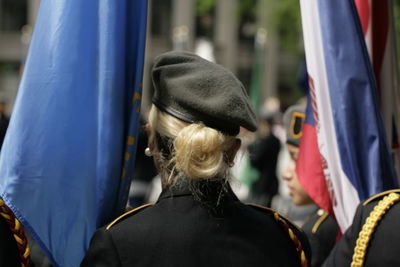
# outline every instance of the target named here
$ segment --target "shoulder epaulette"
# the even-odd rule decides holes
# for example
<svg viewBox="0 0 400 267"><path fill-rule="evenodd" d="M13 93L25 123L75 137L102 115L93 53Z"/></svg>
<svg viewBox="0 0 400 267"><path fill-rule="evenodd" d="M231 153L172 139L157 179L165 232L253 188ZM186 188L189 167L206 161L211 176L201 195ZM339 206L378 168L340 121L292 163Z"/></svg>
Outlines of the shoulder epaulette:
<svg viewBox="0 0 400 267"><path fill-rule="evenodd" d="M282 215L276 211L272 209L261 205L250 203L246 205L256 208L258 210L266 212L275 216L275 214L284 220L289 224L298 230L298 231L302 232L301 228L294 223L289 219Z"/></svg>
<svg viewBox="0 0 400 267"><path fill-rule="evenodd" d="M107 224L106 230L108 230L117 223L128 216L128 215L132 215L137 213L142 210L148 207L154 205L152 204L146 204L136 208L129 211L128 211L117 218L108 225Z"/></svg>
<svg viewBox="0 0 400 267"><path fill-rule="evenodd" d="M391 193L400 193L400 189L393 189L391 190L385 191L377 194L364 201L363 204L365 206L369 204L371 202L378 199L390 194Z"/></svg>
<svg viewBox="0 0 400 267"><path fill-rule="evenodd" d="M312 233L316 233L321 224L329 217L329 213L322 209L319 209L317 212L317 213L319 217L318 219L313 226L311 231Z"/></svg>
<svg viewBox="0 0 400 267"><path fill-rule="evenodd" d="M364 262L365 256L367 252L368 246L374 232L379 222L387 211L395 204L400 201L400 195L397 190L392 190L380 194L372 199L376 199L380 196L384 196L382 200L381 200L376 204L366 220L358 236L352 259L351 267L360 267L364 266Z"/></svg>
<svg viewBox="0 0 400 267"><path fill-rule="evenodd" d="M268 214L273 215L274 218L285 232L286 232L295 245L297 253L298 253L300 259L301 265L303 267L309 266L309 262L307 258L303 249L303 245L302 245L300 240L297 236L293 230L294 229L298 230L299 232L303 232L302 231L297 225L292 222L287 218L283 216L274 210L260 205L254 204L246 204L249 206L261 211L268 213Z"/></svg>

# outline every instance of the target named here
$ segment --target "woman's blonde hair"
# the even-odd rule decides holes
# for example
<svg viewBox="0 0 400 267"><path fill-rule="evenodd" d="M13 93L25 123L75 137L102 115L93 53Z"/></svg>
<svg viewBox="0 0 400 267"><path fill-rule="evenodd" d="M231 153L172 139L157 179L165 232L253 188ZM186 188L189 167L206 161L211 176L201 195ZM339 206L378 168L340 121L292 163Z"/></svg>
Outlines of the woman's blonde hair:
<svg viewBox="0 0 400 267"><path fill-rule="evenodd" d="M187 123L159 110L154 104L149 115L149 123L151 127L150 140L155 140L160 149L159 139L166 138L168 141L168 156L163 155L167 151L158 151L157 155L154 155L160 166L160 171L167 184L173 184L178 178L183 177L191 179L210 179L214 178L223 179L227 178L227 171L229 168L229 164L227 156L227 152L235 143L235 137L225 135L218 131L202 124L192 123ZM157 139L157 134L161 137Z"/></svg>

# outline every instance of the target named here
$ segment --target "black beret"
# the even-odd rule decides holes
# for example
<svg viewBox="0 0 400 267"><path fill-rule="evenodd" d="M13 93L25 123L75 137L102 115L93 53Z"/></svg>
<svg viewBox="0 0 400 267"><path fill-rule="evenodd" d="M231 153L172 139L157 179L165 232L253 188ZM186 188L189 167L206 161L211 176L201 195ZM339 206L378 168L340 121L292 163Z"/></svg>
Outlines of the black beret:
<svg viewBox="0 0 400 267"><path fill-rule="evenodd" d="M305 118L305 107L301 105L295 105L291 106L285 111L283 119L284 126L286 131L287 143L295 146L298 147L302 136L302 128Z"/></svg>
<svg viewBox="0 0 400 267"><path fill-rule="evenodd" d="M257 130L257 122L255 114L248 100L248 96L242 83L235 77L233 73L221 66L208 61L194 54L186 52L178 52L177 51L164 53L156 58L152 71L152 77L155 90L152 101L160 110L189 123L202 123L207 126L218 130L226 134L234 136L238 134L241 126L251 131Z"/></svg>

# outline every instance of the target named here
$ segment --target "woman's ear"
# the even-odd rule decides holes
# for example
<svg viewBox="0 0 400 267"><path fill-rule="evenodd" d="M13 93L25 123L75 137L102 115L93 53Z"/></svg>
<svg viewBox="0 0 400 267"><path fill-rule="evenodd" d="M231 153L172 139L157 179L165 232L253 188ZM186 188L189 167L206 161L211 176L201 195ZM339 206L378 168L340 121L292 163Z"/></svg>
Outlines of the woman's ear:
<svg viewBox="0 0 400 267"><path fill-rule="evenodd" d="M154 138L155 139L153 134L152 133L151 125L148 122L145 127L148 139L148 148L150 149L150 153L152 153L155 149L155 142Z"/></svg>
<svg viewBox="0 0 400 267"><path fill-rule="evenodd" d="M232 146L227 152L227 162L229 166L233 166L234 160L237 153L241 146L241 139L237 138L236 137L235 142Z"/></svg>

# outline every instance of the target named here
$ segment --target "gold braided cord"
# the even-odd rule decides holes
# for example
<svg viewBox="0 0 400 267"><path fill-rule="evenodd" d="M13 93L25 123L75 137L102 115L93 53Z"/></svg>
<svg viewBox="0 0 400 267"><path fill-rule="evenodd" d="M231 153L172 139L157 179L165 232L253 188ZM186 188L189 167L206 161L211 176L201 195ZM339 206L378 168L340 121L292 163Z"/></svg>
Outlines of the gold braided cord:
<svg viewBox="0 0 400 267"><path fill-rule="evenodd" d="M14 236L13 234L14 238L17 242L17 243L21 245L22 243L23 245L23 241L18 235L14 234Z"/></svg>
<svg viewBox="0 0 400 267"><path fill-rule="evenodd" d="M21 225L19 221L15 218L15 229L18 230L20 229Z"/></svg>
<svg viewBox="0 0 400 267"><path fill-rule="evenodd" d="M400 194L395 193L391 193L384 197L374 208L371 212L363 226L359 234L354 251L352 260L351 267L362 267L364 264L365 257L369 243L376 227L386 212L396 203L400 201Z"/></svg>
<svg viewBox="0 0 400 267"><path fill-rule="evenodd" d="M6 221L12 233L17 245L19 251L19 255L22 267L30 267L31 265L30 254L30 250L28 246L26 237L20 223L11 210L5 203L1 198L0 201L0 216L2 216Z"/></svg>
<svg viewBox="0 0 400 267"><path fill-rule="evenodd" d="M265 211L273 215L274 218L283 229L288 234L290 238L293 242L296 248L296 250L299 256L301 264L301 267L310 267L309 262L306 256L302 246L301 242L294 232L293 231L287 222L287 221L291 222L290 221L280 214L272 209L256 204L254 204L251 203L246 205L252 206ZM301 231L300 229L296 227L293 223L292 227L296 228L297 230Z"/></svg>
<svg viewBox="0 0 400 267"><path fill-rule="evenodd" d="M0 211L0 215L6 219L6 220L10 220L11 218L8 214L1 212ZM0 206L2 205L1 203Z"/></svg>
<svg viewBox="0 0 400 267"><path fill-rule="evenodd" d="M28 258L30 254L30 248L27 246L25 251L23 255L24 258Z"/></svg>
<svg viewBox="0 0 400 267"><path fill-rule="evenodd" d="M290 238L294 243L296 247L296 251L297 251L300 257L301 265L303 267L308 267L309 265L308 261L305 255L305 253L302 247L302 245L300 241L288 224L285 220L280 217L279 213L275 212L274 213L274 217L277 221L278 223L282 225L282 226L288 233Z"/></svg>
<svg viewBox="0 0 400 267"><path fill-rule="evenodd" d="M301 259L302 264L303 262L307 262L306 256L304 250L301 250L301 257L300 255Z"/></svg>

